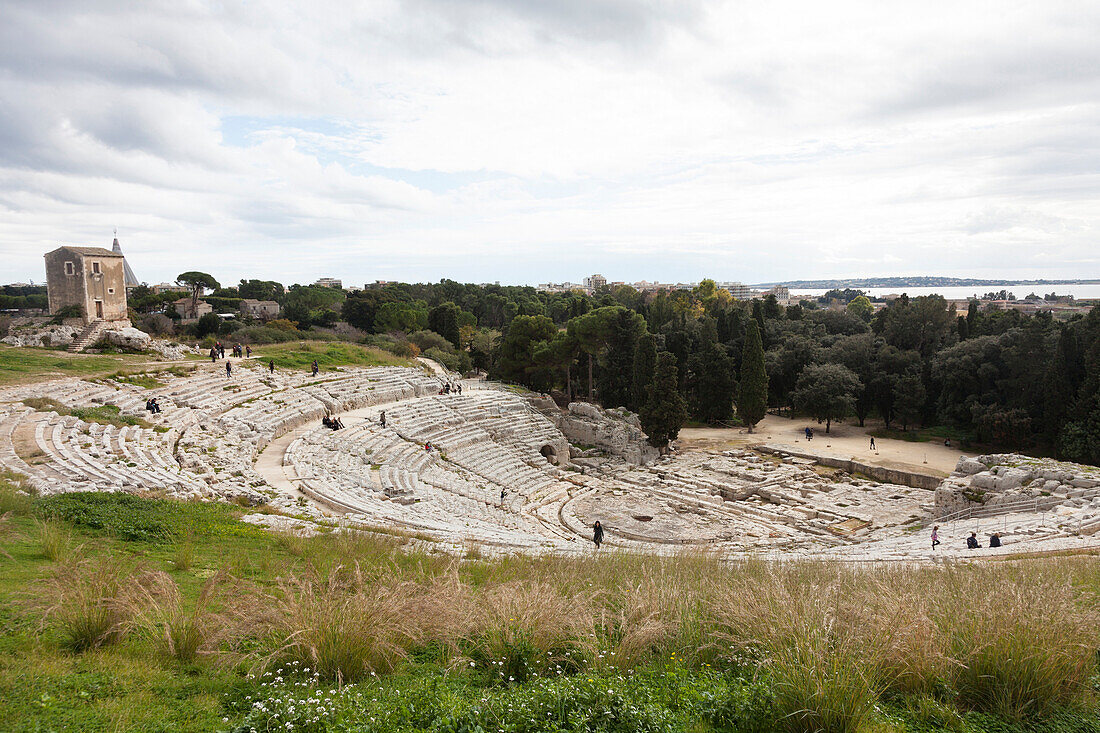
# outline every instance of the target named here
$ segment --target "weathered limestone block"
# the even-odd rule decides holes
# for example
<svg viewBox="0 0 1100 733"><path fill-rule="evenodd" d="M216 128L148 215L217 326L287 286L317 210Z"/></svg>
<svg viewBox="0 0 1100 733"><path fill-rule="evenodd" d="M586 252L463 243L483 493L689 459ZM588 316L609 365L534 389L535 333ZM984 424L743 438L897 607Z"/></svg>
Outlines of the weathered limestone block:
<svg viewBox="0 0 1100 733"><path fill-rule="evenodd" d="M575 402L569 405L567 412L550 415L555 425L571 443L587 446L594 446L634 464L641 465L652 463L659 455L658 450L649 445L636 415L621 409L604 410L594 404Z"/></svg>
<svg viewBox="0 0 1100 733"><path fill-rule="evenodd" d="M149 335L138 329L131 327L122 327L124 328L105 330L102 335L102 339L113 345L123 348L139 351L144 351L149 347L152 340Z"/></svg>
<svg viewBox="0 0 1100 733"><path fill-rule="evenodd" d="M974 459L968 458L964 456L959 458L955 471L964 475L973 475L987 470L987 467L980 462Z"/></svg>

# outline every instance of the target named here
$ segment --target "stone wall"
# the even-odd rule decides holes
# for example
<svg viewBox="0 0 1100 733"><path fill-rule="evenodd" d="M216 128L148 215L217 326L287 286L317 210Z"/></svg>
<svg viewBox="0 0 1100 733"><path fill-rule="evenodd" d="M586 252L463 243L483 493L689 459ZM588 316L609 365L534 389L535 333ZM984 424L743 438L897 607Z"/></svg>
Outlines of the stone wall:
<svg viewBox="0 0 1100 733"><path fill-rule="evenodd" d="M867 476L881 482L931 490L937 489L943 479L939 476L888 468L864 463L855 460L793 451L785 447L779 446L761 445L758 450L778 455L788 455L800 458L810 459L821 465Z"/></svg>

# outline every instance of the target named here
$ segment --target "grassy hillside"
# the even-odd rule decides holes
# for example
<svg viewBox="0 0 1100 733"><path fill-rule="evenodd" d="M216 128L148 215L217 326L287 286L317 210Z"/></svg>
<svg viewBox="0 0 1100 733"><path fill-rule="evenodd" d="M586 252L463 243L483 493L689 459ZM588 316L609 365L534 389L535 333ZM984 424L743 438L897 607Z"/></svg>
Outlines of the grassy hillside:
<svg viewBox="0 0 1100 733"><path fill-rule="evenodd" d="M41 381L69 376L100 377L156 361L155 357L138 354L101 355L81 354L71 354L62 350L39 348L23 348L0 345L0 386Z"/></svg>
<svg viewBox="0 0 1100 733"><path fill-rule="evenodd" d="M253 358L261 360L265 364L274 359L277 369L308 370L315 359L321 370L328 371L340 366L406 366L413 365L411 361L379 349L346 342L328 341L302 341L258 346L253 349Z"/></svg>
<svg viewBox="0 0 1100 733"><path fill-rule="evenodd" d="M1099 731L1097 653L1100 642L1100 560L1090 557L934 568L859 568L817 563L720 562L701 555L659 558L610 553L579 558L456 559L390 534L326 532L312 538L265 532L239 520L240 507L108 494L26 498L0 478L0 620L0 729L5 730L605 731L1064 731Z"/></svg>

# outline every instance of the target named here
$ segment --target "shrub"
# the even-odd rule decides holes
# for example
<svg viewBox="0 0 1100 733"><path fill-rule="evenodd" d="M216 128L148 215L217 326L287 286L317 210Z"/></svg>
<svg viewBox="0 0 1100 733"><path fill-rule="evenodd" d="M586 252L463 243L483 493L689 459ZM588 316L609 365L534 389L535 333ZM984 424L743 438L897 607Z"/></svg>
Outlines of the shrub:
<svg viewBox="0 0 1100 733"><path fill-rule="evenodd" d="M273 319L266 324L267 328L295 335L299 334L298 324L296 322L285 319Z"/></svg>
<svg viewBox="0 0 1100 733"><path fill-rule="evenodd" d="M443 351L437 348L431 348L424 352L423 356L434 360L445 366L448 370L462 374L469 372L472 368L472 363L470 357L467 353L463 352L456 353Z"/></svg>
<svg viewBox="0 0 1100 733"><path fill-rule="evenodd" d="M216 313L207 313L200 317L194 326L194 330L197 337L201 339L209 336L218 334L223 320Z"/></svg>
<svg viewBox="0 0 1100 733"><path fill-rule="evenodd" d="M446 338L433 331L421 330L412 333L408 335L408 341L414 343L423 353L434 348L447 353L453 353L453 346Z"/></svg>

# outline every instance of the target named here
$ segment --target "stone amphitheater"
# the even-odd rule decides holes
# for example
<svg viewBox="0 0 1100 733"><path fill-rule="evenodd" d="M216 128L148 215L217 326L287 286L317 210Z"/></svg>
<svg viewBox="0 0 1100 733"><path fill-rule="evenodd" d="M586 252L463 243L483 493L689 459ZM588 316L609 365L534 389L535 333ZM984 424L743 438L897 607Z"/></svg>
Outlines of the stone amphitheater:
<svg viewBox="0 0 1100 733"><path fill-rule="evenodd" d="M157 385L139 386L127 381L66 379L0 390L0 467L26 476L28 485L38 492L101 491L147 492L181 498L224 500L269 508L245 517L266 526L308 528L324 523L402 531L451 552L592 553L591 526L598 519L606 526L607 549L669 553L685 551L859 560L918 560L1092 547L1100 526L1100 473L1096 469L1014 456L988 456L960 461L959 470L935 490L872 481L778 451L686 451L659 458L647 444L634 416L577 402L561 411L551 401L482 382L415 368L348 368L314 377L300 372L269 372L257 362L239 362L232 379L209 363L156 373ZM80 420L67 412L108 404L149 424L118 427ZM976 553L963 549L969 532L1002 534L1005 546ZM932 523L940 523L944 546L931 553L927 537ZM346 428L334 431L320 424L326 414L339 415ZM438 394L445 380L463 387L462 394ZM158 396L162 413L146 413L145 402Z"/></svg>

